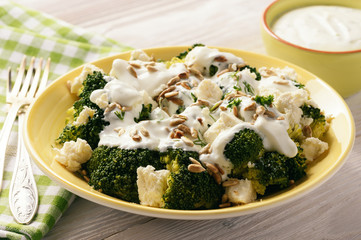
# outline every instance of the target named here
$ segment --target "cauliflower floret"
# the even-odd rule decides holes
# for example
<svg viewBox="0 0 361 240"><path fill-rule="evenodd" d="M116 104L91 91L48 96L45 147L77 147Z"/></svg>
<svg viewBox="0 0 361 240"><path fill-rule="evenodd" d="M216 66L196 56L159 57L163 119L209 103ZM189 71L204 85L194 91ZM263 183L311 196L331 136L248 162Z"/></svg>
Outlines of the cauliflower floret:
<svg viewBox="0 0 361 240"><path fill-rule="evenodd" d="M137 170L137 182L140 204L155 207L164 207L164 202L162 197L167 187L167 179L170 173L169 170L161 170L155 171L154 167L150 165L146 167L139 167Z"/></svg>
<svg viewBox="0 0 361 240"><path fill-rule="evenodd" d="M103 70L91 64L88 64L84 65L83 69L80 75L73 79L75 80L67 82L70 84L70 91L71 93L79 95L80 93L80 89L82 88L82 84L83 82L89 74L91 74L95 71L99 71L103 73L104 73Z"/></svg>
<svg viewBox="0 0 361 240"><path fill-rule="evenodd" d="M301 109L300 108L308 99L308 92L302 89L297 89L299 90L288 92L286 92L281 94L276 98L274 103L277 109L278 110L282 113L284 113L286 118L289 122L290 126L293 126L300 123L301 118L303 113Z"/></svg>
<svg viewBox="0 0 361 240"><path fill-rule="evenodd" d="M237 204L244 204L248 203L253 202L256 200L257 196L256 192L253 187L251 181L247 179L238 180L234 179L234 180L238 182L237 184L232 186L226 187L225 193L226 193L230 202Z"/></svg>
<svg viewBox="0 0 361 240"><path fill-rule="evenodd" d="M306 139L305 139L301 145L302 150L303 148L303 153L307 160L312 161L318 157L323 153L328 150L328 143L326 142L324 142L317 138L311 137Z"/></svg>
<svg viewBox="0 0 361 240"><path fill-rule="evenodd" d="M130 61L136 60L147 61L151 61L151 57L148 56L144 51L140 49L136 49L131 52L131 56Z"/></svg>
<svg viewBox="0 0 361 240"><path fill-rule="evenodd" d="M105 109L109 104L108 94L105 92L103 93L102 93L99 97L95 99L95 102L100 108Z"/></svg>
<svg viewBox="0 0 361 240"><path fill-rule="evenodd" d="M204 80L198 85L198 86L195 92L196 95L199 99L206 100L214 104L215 103L221 99L223 95L223 93L219 86L214 82L208 79Z"/></svg>
<svg viewBox="0 0 361 240"><path fill-rule="evenodd" d="M89 160L92 154L92 150L90 146L85 140L78 138L76 142L73 141L65 142L63 146L59 151L59 149L55 149L59 153L55 156L54 160L58 162L62 165L68 170L72 172L78 171L81 167L81 165Z"/></svg>
<svg viewBox="0 0 361 240"><path fill-rule="evenodd" d="M232 127L241 122L241 120L236 117L232 114L224 112L221 112L220 117L204 134L204 139L209 143L213 143L213 142L218 135L223 131Z"/></svg>
<svg viewBox="0 0 361 240"><path fill-rule="evenodd" d="M82 124L84 124L88 122L90 117L91 119L94 116L95 112L96 111L86 106L84 106L83 110L80 112L78 118L73 123L73 125L78 126Z"/></svg>

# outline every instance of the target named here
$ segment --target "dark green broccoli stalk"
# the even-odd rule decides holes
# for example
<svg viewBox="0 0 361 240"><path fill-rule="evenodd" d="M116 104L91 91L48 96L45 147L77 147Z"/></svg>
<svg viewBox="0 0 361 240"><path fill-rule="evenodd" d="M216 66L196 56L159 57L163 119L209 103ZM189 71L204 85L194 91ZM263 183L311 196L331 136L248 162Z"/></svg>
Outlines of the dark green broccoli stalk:
<svg viewBox="0 0 361 240"><path fill-rule="evenodd" d="M146 149L121 149L114 147L100 146L94 150L92 156L88 162L83 165L85 170L86 168L89 179L89 185L93 187L94 189L99 190L108 195L116 197L126 201L139 203L138 190L136 180L137 182L137 168L141 166L146 167L147 165L151 165L157 170L165 168L165 164L163 164L159 161L160 157L158 151Z"/></svg>
<svg viewBox="0 0 361 240"><path fill-rule="evenodd" d="M231 141L225 146L224 155L232 162L233 166L232 177L240 177L240 175L247 167L248 162L253 162L260 157L264 150L263 143L261 137L254 131L250 129L245 128L236 133Z"/></svg>
<svg viewBox="0 0 361 240"><path fill-rule="evenodd" d="M142 109L140 113L138 118L134 118L134 120L137 124L138 123L141 121L148 120L150 119L150 115L152 110L152 104L150 104L146 105L142 104Z"/></svg>
<svg viewBox="0 0 361 240"><path fill-rule="evenodd" d="M323 135L327 130L327 123L325 119L325 115L322 114L320 109L316 107L314 107L310 105L304 104L301 108L303 112L302 118L303 117L313 118L313 122L310 125L310 126L312 130L312 137L319 138L323 136Z"/></svg>
<svg viewBox="0 0 361 240"><path fill-rule="evenodd" d="M198 46L202 46L202 47L206 46L203 44L198 43L194 44L187 50L181 53L177 56L176 57L180 59L184 59L192 49Z"/></svg>
<svg viewBox="0 0 361 240"><path fill-rule="evenodd" d="M58 143L62 144L67 141L76 141L77 137L87 141L90 146L94 149L97 147L99 140L99 133L103 130L104 126L109 125L109 122L103 120L104 116L104 111L101 109L89 99L91 94L95 90L104 88L106 83L101 72L95 72L91 75L88 75L83 84L83 88L79 96L79 100L76 101L73 105L74 112L72 117L76 120L80 113L84 108L86 106L96 111L93 116L94 117L89 118L87 123L75 126L71 123L67 124L64 128L57 140Z"/></svg>
<svg viewBox="0 0 361 240"><path fill-rule="evenodd" d="M221 197L223 193L223 189L221 185L217 184L212 176L206 171L199 173L193 173L188 170L188 165L192 163L189 159L190 157L198 160L199 154L195 152L184 151L180 149L169 149L168 151L161 154L161 161L167 165L167 168L171 173L167 180L167 184L168 186L163 196L163 199L165 203L165 208L174 209L185 209L189 210L196 209L204 209L217 208L220 203Z"/></svg>

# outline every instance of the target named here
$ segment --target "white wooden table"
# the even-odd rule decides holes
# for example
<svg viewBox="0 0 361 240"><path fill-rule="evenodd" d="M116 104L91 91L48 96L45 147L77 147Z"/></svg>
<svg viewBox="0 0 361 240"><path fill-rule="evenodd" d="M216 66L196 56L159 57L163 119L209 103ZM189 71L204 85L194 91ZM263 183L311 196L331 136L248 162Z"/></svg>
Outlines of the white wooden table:
<svg viewBox="0 0 361 240"><path fill-rule="evenodd" d="M291 203L260 213L230 219L199 221L187 221L160 219L131 214L101 206L78 197L75 201L44 239L52 239L201 239L361 239L361 108L361 92L347 99L354 116L356 124L356 141L352 152L342 169L323 185L300 199ZM194 43L203 43L210 46L218 46L243 49L260 53L265 53L260 34L260 19L262 12L272 0L233 0L213 1L172 0L146 1L106 0L100 1L78 0L16 0L25 5L43 11L68 22L105 35L135 48L143 48L170 45L190 45Z"/></svg>

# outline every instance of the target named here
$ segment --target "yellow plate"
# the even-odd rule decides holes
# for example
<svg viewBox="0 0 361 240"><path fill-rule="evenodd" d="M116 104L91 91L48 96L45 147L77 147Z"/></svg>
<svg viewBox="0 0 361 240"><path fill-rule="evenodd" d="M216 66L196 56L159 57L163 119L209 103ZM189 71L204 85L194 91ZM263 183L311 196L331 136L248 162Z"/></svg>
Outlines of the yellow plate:
<svg viewBox="0 0 361 240"><path fill-rule="evenodd" d="M52 146L65 124L66 111L76 100L69 92L66 86L67 81L73 79L81 73L81 66L54 81L41 95L34 103L28 113L25 133L25 141L29 152L35 162L45 174L68 190L79 196L94 202L116 209L138 214L157 217L176 219L212 219L238 216L257 212L277 206L298 198L323 183L341 167L353 146L355 130L354 123L350 110L339 94L327 84L312 74L294 65L278 59L249 52L233 49L217 48L221 51L230 52L241 57L249 64L258 68L262 66L271 67L283 67L288 66L294 68L297 72L301 83L305 84L310 91L312 97L326 114L330 114L334 117L329 131L326 136L326 140L329 144L330 149L328 153L311 166L308 170L308 177L301 181L296 183L293 187L264 198L260 201L245 205L228 208L211 210L173 210L149 207L120 200L95 191L83 180L52 161L55 154ZM149 54L154 55L156 59L162 59L167 60L183 51L189 47L163 47L144 50ZM113 60L119 58L128 60L130 56L129 52L101 59L91 63L109 72L111 68Z"/></svg>

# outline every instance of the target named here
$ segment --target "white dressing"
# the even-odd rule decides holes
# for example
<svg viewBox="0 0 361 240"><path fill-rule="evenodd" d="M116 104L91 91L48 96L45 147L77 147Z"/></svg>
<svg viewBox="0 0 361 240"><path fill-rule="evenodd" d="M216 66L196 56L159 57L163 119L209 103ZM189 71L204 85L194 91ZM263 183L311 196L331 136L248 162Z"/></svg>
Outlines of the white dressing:
<svg viewBox="0 0 361 240"><path fill-rule="evenodd" d="M272 29L277 36L291 43L304 47L317 50L330 51L340 51L361 50L361 9L351 8L339 6L310 6L293 10L286 13L279 18L272 27Z"/></svg>

